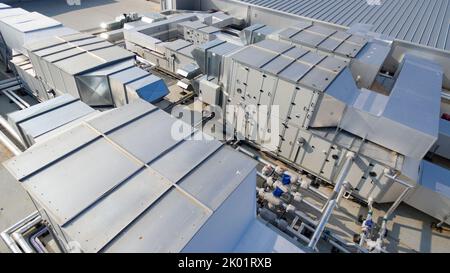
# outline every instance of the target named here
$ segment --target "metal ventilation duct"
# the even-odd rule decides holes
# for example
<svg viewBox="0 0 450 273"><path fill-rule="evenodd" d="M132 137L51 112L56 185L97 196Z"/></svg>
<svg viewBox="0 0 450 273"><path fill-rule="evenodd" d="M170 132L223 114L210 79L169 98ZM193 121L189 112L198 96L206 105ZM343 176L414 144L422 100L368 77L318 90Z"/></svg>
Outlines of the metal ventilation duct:
<svg viewBox="0 0 450 273"><path fill-rule="evenodd" d="M362 90L355 100L353 104L349 106L340 125L344 129L363 138L374 142L407 156L422 159L438 138L439 129L440 97L443 74L442 69L439 65L417 57L407 55L404 59L401 69L391 93L387 96L368 90Z"/></svg>

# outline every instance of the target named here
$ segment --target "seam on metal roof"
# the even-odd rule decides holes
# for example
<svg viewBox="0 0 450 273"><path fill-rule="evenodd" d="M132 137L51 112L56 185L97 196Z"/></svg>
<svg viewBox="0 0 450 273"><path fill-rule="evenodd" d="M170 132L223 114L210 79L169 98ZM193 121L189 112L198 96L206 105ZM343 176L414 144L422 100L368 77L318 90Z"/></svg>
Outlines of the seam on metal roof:
<svg viewBox="0 0 450 273"><path fill-rule="evenodd" d="M291 0L287 1L283 0L238 0L238 1L263 7L282 11L314 19L328 22L349 27L356 23L370 24L374 25L373 31L392 36L397 39L450 51L450 43L449 39L450 27L450 0L380 0L381 5L377 5L375 0L373 5L367 0Z"/></svg>
<svg viewBox="0 0 450 273"><path fill-rule="evenodd" d="M277 49L270 48L270 45L266 45L264 40L261 42L254 44L234 53L231 58L242 65L252 67L256 69L294 83L309 89L324 92L334 80L348 66L344 60L334 71L324 66L325 60L331 60L336 58L330 56L319 54L310 50L304 49L308 51L295 59L291 58L285 54L292 49L297 47L286 42L277 42L277 44L285 44L290 47L285 50L281 50L281 53L276 51ZM307 82L303 81L306 77L310 76L312 72L318 70L328 73L328 76L324 78L325 84L324 82L321 87L314 83ZM293 60L277 73L268 69L268 64L280 57L285 57ZM261 57L256 61L251 55ZM267 53L267 55L263 55L263 53Z"/></svg>
<svg viewBox="0 0 450 273"><path fill-rule="evenodd" d="M235 187L237 188L234 188L220 205L220 206L216 208L216 212L217 210L221 210L219 209L226 204L226 200L228 200L232 198L233 194L237 192L239 189L239 187ZM195 233L186 244L183 248L183 249L190 244L190 243L193 239L198 234L202 231L203 225L202 227L195 232ZM242 180L244 181L249 178L252 174L252 172L249 172ZM248 229L250 225L245 229L246 230Z"/></svg>
<svg viewBox="0 0 450 273"><path fill-rule="evenodd" d="M46 162L40 163L38 168L32 167L21 171L21 165L15 166L15 162L10 162L12 171L15 171L18 180L24 182L28 179L52 166L85 148L101 139L105 140L117 151L121 153L126 157L135 162L140 167L130 175L109 188L95 199L84 206L74 214L62 221L61 226L63 226L75 219L90 207L109 195L126 182L134 175L143 169L147 169L166 181L180 192L193 201L208 212L214 211L177 184L182 181L196 170L207 160L223 148L223 144L219 142L218 146L209 151L184 173L174 181L163 175L150 165L162 158L181 144L188 138L199 132L198 130L193 130L181 140L176 142L166 149L159 153L157 157L148 163L144 162L121 145L109 137L109 134L119 129L155 112L159 108L155 108L149 110L145 110L143 114L138 115L130 120L123 123L114 124L111 128L102 132L87 121L83 121L79 126L74 128L83 128L94 135L81 143L76 143L62 154L56 154L50 157ZM68 130L67 134L72 134Z"/></svg>
<svg viewBox="0 0 450 273"><path fill-rule="evenodd" d="M83 122L83 124L98 134L111 144L114 147L131 159L135 161L136 163L141 164L148 169L157 174L163 179L167 180L170 183L179 190L180 190L179 186L177 185L177 181L171 181L163 175L161 174L149 165L149 164L142 161L123 147L105 134L99 131L91 125L89 123ZM185 191L181 190L182 192L194 201L199 205L205 209L210 212L212 212L212 209L211 209L196 198ZM207 159L206 157L202 162ZM169 149L173 147L173 146L169 148ZM158 158L160 157L159 155Z"/></svg>

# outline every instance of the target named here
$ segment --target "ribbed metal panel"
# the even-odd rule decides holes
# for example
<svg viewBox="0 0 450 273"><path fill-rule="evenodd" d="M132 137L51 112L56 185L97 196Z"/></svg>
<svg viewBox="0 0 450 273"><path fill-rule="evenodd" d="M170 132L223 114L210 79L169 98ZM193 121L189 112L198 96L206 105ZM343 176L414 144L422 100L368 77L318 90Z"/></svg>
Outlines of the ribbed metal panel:
<svg viewBox="0 0 450 273"><path fill-rule="evenodd" d="M324 21L346 26L350 26L357 23L371 24L374 25L374 31L392 36L398 39L408 41L441 49L450 50L450 0L240 0L243 2L291 13L302 16ZM376 2L381 2L381 5L377 5Z"/></svg>
<svg viewBox="0 0 450 273"><path fill-rule="evenodd" d="M200 246L206 245L206 251L212 249L205 242L215 241L210 232L200 231L210 218L214 220L213 225L224 226L227 221L233 224L220 233L235 234L233 238L240 239L245 229L240 226L249 224L254 217L254 187L256 162L215 140L210 140L201 131L185 130L176 136L171 134L178 120L143 100L138 100L130 104L91 118L29 149L6 163L13 176L19 180L39 206L45 209L45 214L57 229L64 231L64 237L78 242L81 249L86 252L180 252L194 237ZM218 237L220 247L226 246L230 236ZM230 199L234 192L238 192L249 198ZM219 247L217 252L226 252L231 250ZM222 205L226 203L230 210L224 212Z"/></svg>

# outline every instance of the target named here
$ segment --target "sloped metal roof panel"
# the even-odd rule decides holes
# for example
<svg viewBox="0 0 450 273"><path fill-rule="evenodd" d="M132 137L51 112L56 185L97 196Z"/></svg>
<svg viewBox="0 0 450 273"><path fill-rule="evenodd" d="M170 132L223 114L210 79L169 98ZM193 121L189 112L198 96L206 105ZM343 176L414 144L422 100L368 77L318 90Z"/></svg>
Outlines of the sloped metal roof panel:
<svg viewBox="0 0 450 273"><path fill-rule="evenodd" d="M172 185L166 181L160 179L146 169L143 169L128 180L124 186L120 187L109 195L96 205L95 209L88 210L80 217L76 218L65 226L65 231L70 235L78 233L77 237L82 241L85 246L85 251L90 252L94 252L98 251L110 241L133 220L146 210L145 209L163 195ZM108 223L108 228L105 228L104 223ZM120 201L121 206L117 206ZM106 212L100 214L99 211Z"/></svg>
<svg viewBox="0 0 450 273"><path fill-rule="evenodd" d="M81 149L82 153L75 153L65 157L65 159L54 162L43 171L41 171L30 177L24 184L25 188L35 193L35 197L51 211L58 223L62 225L75 217L94 203L102 196L136 173L142 166L136 162L130 161L128 157L117 149L112 149L107 140L100 138ZM77 162L75 166L72 162Z"/></svg>
<svg viewBox="0 0 450 273"><path fill-rule="evenodd" d="M76 75L85 72L87 72L92 69L101 67L105 65L129 59L134 59L135 55L121 48L113 47L109 47L93 51L86 52L78 49L81 54L76 54L69 58L63 59L55 63L57 67L63 70L71 75Z"/></svg>
<svg viewBox="0 0 450 273"><path fill-rule="evenodd" d="M31 12L33 13L22 14L18 16L3 18L2 21L7 24L14 28L23 33L50 28L51 28L63 25L61 23L51 18L36 12Z"/></svg>
<svg viewBox="0 0 450 273"><path fill-rule="evenodd" d="M23 15L28 13L29 12L25 10L20 8L3 8L5 9L1 9L0 14L0 19L5 18L11 17L14 16Z"/></svg>
<svg viewBox="0 0 450 273"><path fill-rule="evenodd" d="M349 27L357 23L370 24L374 26L373 31L391 36L398 39L446 50L450 50L450 0L435 0L431 1L417 0L239 0L242 2L298 15L306 17Z"/></svg>
<svg viewBox="0 0 450 273"><path fill-rule="evenodd" d="M252 168L254 163L242 157L236 157L234 151L231 149L225 148L221 149L217 146L215 146L216 152L211 155L209 160L204 162L196 168L198 170L180 181L178 185L192 195L197 197L200 201L211 209L216 210L243 180L247 174L236 170L235 166L241 166L242 169ZM216 169L220 169L227 176L216 176ZM200 182L206 177L208 178L208 183L204 183ZM210 141L210 146L213 145L214 141ZM229 163L233 160L233 164Z"/></svg>
<svg viewBox="0 0 450 273"><path fill-rule="evenodd" d="M105 247L104 252L180 252L183 248L208 219L212 213L200 206L191 199L173 187L164 197L159 200L130 227L116 238L112 243Z"/></svg>
<svg viewBox="0 0 450 273"><path fill-rule="evenodd" d="M140 100L120 108L104 113L28 150L19 156L4 164L56 222L70 239L78 242L83 250L89 252L179 252L191 240L227 198L251 174L255 175L256 162L217 141L197 133L201 138L166 141L170 145L162 145L160 135L172 139L172 135L161 132L171 130L177 120L161 110L146 102ZM147 165L150 156L156 159ZM165 149L153 150L158 145ZM121 141L116 137L121 134ZM140 154L139 150L147 153Z"/></svg>

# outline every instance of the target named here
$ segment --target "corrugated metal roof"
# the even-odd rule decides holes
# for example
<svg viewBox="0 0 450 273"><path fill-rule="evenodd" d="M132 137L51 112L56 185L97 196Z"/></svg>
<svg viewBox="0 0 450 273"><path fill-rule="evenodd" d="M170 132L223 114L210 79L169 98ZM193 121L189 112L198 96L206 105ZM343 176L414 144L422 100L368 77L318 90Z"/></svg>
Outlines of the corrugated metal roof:
<svg viewBox="0 0 450 273"><path fill-rule="evenodd" d="M240 1L264 7L278 10L294 14L340 25L349 26L358 23L370 24L374 26L373 31L391 36L399 39L446 50L450 50L450 0L435 0L431 1L417 0L300 0L240 0ZM379 1L382 5L376 5Z"/></svg>

